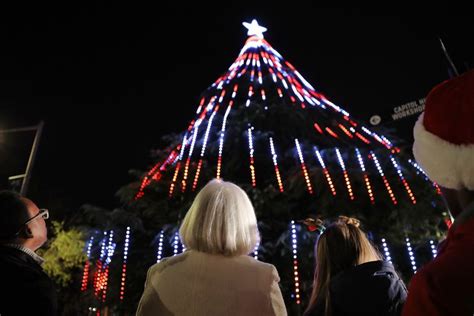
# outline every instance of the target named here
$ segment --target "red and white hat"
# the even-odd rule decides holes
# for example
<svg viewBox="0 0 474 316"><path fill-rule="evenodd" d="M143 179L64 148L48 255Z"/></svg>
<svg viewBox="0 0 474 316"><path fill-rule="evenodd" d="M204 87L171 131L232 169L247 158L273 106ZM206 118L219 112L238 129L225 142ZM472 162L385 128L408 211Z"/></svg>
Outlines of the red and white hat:
<svg viewBox="0 0 474 316"><path fill-rule="evenodd" d="M416 160L425 171L431 180L446 188L455 189L460 189L464 188L474 191L474 70L471 70L462 75L437 85L428 95L425 104L425 111L420 116L414 127L414 139L413 152Z"/></svg>

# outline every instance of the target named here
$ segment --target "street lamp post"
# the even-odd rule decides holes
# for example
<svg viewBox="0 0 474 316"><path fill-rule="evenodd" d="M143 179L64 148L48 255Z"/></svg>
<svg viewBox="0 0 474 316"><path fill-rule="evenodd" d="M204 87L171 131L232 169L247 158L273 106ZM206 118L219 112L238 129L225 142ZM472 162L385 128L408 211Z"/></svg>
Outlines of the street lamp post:
<svg viewBox="0 0 474 316"><path fill-rule="evenodd" d="M31 176L31 172L33 167L37 152L40 139L44 125L44 121L40 121L39 125L29 127L17 128L14 129L0 130L1 135L2 134L18 132L36 131L35 136L26 169L25 174L18 175L10 177L9 176L9 180L17 180L23 178L22 185L21 184L20 194L24 196L27 192L28 187Z"/></svg>

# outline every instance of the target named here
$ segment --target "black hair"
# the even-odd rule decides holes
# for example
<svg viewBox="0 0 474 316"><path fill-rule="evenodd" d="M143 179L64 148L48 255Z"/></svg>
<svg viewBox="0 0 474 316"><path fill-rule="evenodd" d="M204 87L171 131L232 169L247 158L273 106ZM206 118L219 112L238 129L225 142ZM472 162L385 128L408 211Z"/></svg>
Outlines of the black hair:
<svg viewBox="0 0 474 316"><path fill-rule="evenodd" d="M23 200L21 195L13 191L3 190L5 191L0 191L0 240L8 240L14 238L16 233L21 229L22 224L26 222L29 218L28 209L24 200Z"/></svg>

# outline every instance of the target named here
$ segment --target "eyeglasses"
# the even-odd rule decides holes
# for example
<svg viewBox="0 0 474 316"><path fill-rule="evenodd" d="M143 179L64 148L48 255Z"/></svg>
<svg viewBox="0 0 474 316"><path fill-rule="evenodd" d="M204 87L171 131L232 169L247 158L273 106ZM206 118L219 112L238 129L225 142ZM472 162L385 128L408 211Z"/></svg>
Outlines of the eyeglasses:
<svg viewBox="0 0 474 316"><path fill-rule="evenodd" d="M23 226L29 223L35 219L41 216L45 220L49 218L49 210L47 209L39 209L39 212L34 216L26 221L22 226Z"/></svg>
<svg viewBox="0 0 474 316"><path fill-rule="evenodd" d="M23 227L27 225L27 224L40 217L40 216L45 220L49 218L49 210L47 209L39 209L39 212L35 215L23 223L18 230L14 235L14 236L18 236L20 233Z"/></svg>

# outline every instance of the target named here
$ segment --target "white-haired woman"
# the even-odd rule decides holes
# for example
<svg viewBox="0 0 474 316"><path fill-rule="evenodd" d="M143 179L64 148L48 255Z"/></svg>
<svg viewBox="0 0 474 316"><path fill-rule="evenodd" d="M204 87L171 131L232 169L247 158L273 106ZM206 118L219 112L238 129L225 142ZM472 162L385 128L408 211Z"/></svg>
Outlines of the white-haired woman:
<svg viewBox="0 0 474 316"><path fill-rule="evenodd" d="M180 228L180 234L187 251L179 255L165 259L149 269L144 291L137 310L138 315L286 315L286 310L278 283L279 279L278 273L274 266L258 261L248 255L254 248L259 239L256 217L253 207L246 193L235 184L219 180L211 180L197 195Z"/></svg>

